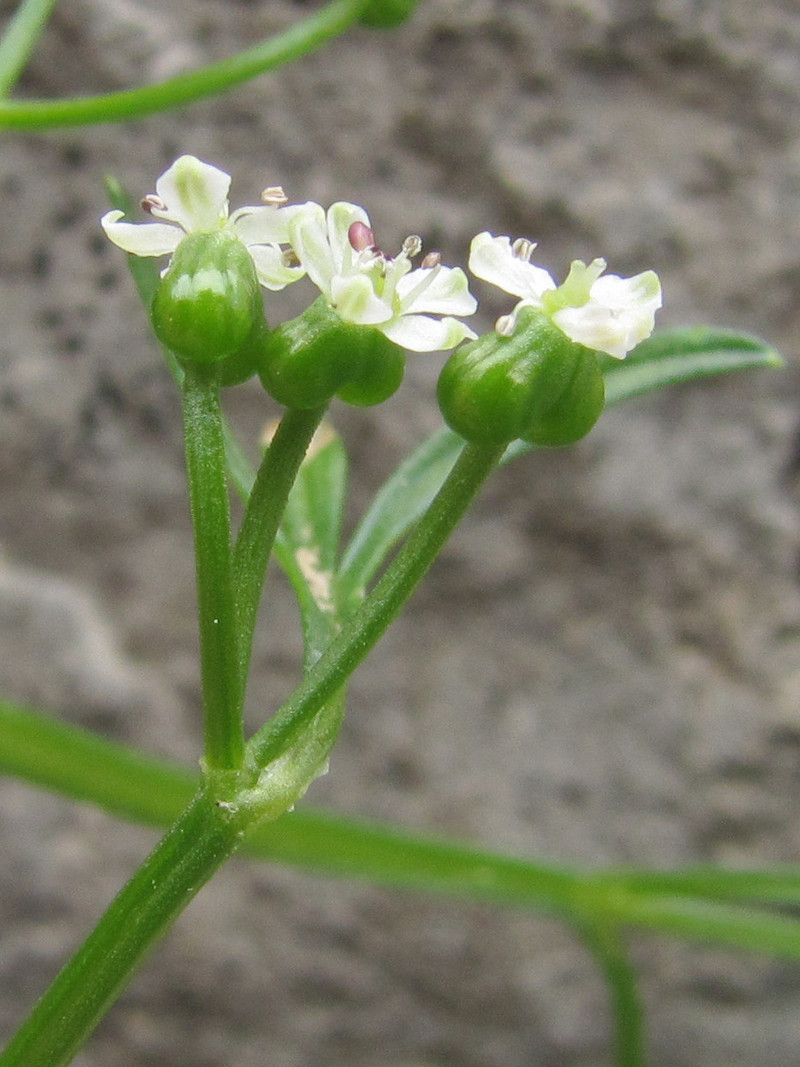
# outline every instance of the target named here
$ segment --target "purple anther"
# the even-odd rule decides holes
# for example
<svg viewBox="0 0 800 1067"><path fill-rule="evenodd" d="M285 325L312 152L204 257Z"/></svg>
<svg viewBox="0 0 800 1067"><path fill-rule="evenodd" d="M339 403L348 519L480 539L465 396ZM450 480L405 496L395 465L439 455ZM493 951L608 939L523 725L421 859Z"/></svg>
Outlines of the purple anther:
<svg viewBox="0 0 800 1067"><path fill-rule="evenodd" d="M356 221L351 224L348 231L348 239L351 246L355 251L360 252L368 250L377 251L375 243L375 236L373 230L364 223L360 221Z"/></svg>

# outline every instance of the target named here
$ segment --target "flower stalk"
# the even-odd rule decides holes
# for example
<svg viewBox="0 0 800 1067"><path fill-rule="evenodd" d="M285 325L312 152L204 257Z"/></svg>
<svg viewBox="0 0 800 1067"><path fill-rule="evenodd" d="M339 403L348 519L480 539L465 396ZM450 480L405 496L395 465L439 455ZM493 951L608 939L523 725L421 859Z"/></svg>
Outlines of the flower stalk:
<svg viewBox="0 0 800 1067"><path fill-rule="evenodd" d="M195 543L200 649L205 732L205 762L209 770L234 770L242 767L244 751L242 712L242 688L240 681L233 578L230 504L227 487L225 454L218 386L212 375L204 369L188 366L183 385L184 434L187 470Z"/></svg>

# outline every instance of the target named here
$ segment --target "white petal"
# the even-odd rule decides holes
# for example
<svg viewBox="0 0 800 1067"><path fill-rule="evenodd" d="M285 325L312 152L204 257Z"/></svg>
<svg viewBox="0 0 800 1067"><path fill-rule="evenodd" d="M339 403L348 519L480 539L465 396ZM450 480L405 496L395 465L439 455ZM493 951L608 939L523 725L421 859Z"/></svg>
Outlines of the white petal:
<svg viewBox="0 0 800 1067"><path fill-rule="evenodd" d="M306 275L303 267L290 267L286 265L283 252L277 245L251 245L248 250L254 262L259 283L267 289L273 291L278 291Z"/></svg>
<svg viewBox="0 0 800 1067"><path fill-rule="evenodd" d="M211 231L219 228L228 217L228 192L231 180L228 174L192 156L185 155L178 158L156 183L156 193L166 206L165 210L152 208L153 215L178 224L186 231Z"/></svg>
<svg viewBox="0 0 800 1067"><path fill-rule="evenodd" d="M432 268L419 268L399 279L396 290L401 300L403 311L459 315L470 315L477 309L477 302L468 289L468 280L461 268L442 267Z"/></svg>
<svg viewBox="0 0 800 1067"><path fill-rule="evenodd" d="M159 256L172 253L185 235L176 225L165 223L141 223L137 224L117 221L125 216L122 211L116 210L107 213L101 218L100 222L108 237L113 243L127 252L140 256Z"/></svg>
<svg viewBox="0 0 800 1067"><path fill-rule="evenodd" d="M238 208L231 216L228 224L246 245L288 243L289 238L288 227L289 220L283 213L283 209L271 206L253 206Z"/></svg>
<svg viewBox="0 0 800 1067"><path fill-rule="evenodd" d="M477 336L468 326L457 319L449 317L438 319L422 315L404 315L394 319L389 323L379 327L386 337L406 349L419 352L442 351L456 347L462 340L473 339Z"/></svg>
<svg viewBox="0 0 800 1067"><path fill-rule="evenodd" d="M347 273L350 266L354 261L356 254L349 241L349 230L354 222L360 222L370 228L370 223L368 215L360 206L346 202L336 202L328 209L327 216L328 235L332 259L336 273Z"/></svg>
<svg viewBox="0 0 800 1067"><path fill-rule="evenodd" d="M606 275L597 279L591 287L591 298L608 307L623 310L645 309L653 312L662 306L662 300L660 282L654 271L647 271L627 279L614 275Z"/></svg>
<svg viewBox="0 0 800 1067"><path fill-rule="evenodd" d="M618 312L593 300L579 308L566 308L554 313L551 319L573 340L587 347L620 359L624 358L632 348L651 333L654 325L654 310L642 313Z"/></svg>
<svg viewBox="0 0 800 1067"><path fill-rule="evenodd" d="M289 221L289 234L292 247L312 281L326 296L330 296L331 281L335 272L331 254L324 209L316 204L307 204L306 210L293 216Z"/></svg>
<svg viewBox="0 0 800 1067"><path fill-rule="evenodd" d="M506 236L495 237L486 231L477 235L471 242L469 269L475 276L491 283L512 295L529 300L538 300L544 292L555 288L555 284L548 271L514 255L510 237Z"/></svg>
<svg viewBox="0 0 800 1067"><path fill-rule="evenodd" d="M392 310L387 303L376 296L371 279L367 275L357 274L348 276L338 275L332 279L330 298L339 316L345 321L358 324L373 325L388 322L392 317Z"/></svg>

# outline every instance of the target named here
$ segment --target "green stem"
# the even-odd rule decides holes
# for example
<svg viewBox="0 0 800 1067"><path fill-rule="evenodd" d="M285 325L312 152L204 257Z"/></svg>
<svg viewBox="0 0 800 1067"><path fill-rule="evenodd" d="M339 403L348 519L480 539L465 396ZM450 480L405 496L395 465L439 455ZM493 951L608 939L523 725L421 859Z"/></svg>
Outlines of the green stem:
<svg viewBox="0 0 800 1067"><path fill-rule="evenodd" d="M230 58L156 85L107 94L52 101L40 100L0 102L0 128L41 129L129 120L183 105L220 93L309 53L345 31L363 12L368 0L333 0L324 8L280 34Z"/></svg>
<svg viewBox="0 0 800 1067"><path fill-rule="evenodd" d="M209 769L236 769L242 767L244 750L241 689L238 671L238 648L233 581L230 505L226 476L226 465L218 385L197 368L186 370L183 387L184 436L195 545L201 666L205 728L205 759Z"/></svg>
<svg viewBox="0 0 800 1067"><path fill-rule="evenodd" d="M244 694L257 612L263 588L267 566L289 494L312 437L324 414L325 407L308 410L287 410L264 457L253 485L234 549L233 572L239 642L239 681Z"/></svg>
<svg viewBox="0 0 800 1067"><path fill-rule="evenodd" d="M615 1023L616 1067L643 1067L645 1061L644 1014L639 995L636 976L621 938L619 928L599 921L590 922L580 924L582 940L592 953L601 970L611 997L612 1011Z"/></svg>
<svg viewBox="0 0 800 1067"><path fill-rule="evenodd" d="M257 766L264 767L290 746L294 737L340 689L396 617L429 568L452 531L461 519L486 478L497 464L505 448L466 445L437 496L362 606L346 623L320 659L305 676L297 690L269 722L249 742L248 749Z"/></svg>
<svg viewBox="0 0 800 1067"><path fill-rule="evenodd" d="M57 1067L69 1063L123 987L135 967L214 872L233 853L240 842L239 828L230 822L226 811L204 794L199 794L111 905L93 932L56 978L0 1058L0 1067Z"/></svg>
<svg viewBox="0 0 800 1067"><path fill-rule="evenodd" d="M23 71L38 39L45 28L57 0L23 0L6 28L0 43L0 97L5 97L13 88Z"/></svg>

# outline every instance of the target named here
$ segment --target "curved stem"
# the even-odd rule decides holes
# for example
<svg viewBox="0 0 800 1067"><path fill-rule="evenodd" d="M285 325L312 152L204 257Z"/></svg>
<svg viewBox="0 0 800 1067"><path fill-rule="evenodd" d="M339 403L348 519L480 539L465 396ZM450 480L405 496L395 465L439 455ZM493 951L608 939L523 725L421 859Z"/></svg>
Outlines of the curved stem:
<svg viewBox="0 0 800 1067"><path fill-rule="evenodd" d="M333 0L321 10L282 33L230 58L158 84L119 92L60 100L0 101L0 128L39 129L124 121L181 106L220 93L309 53L345 31L361 15L368 0Z"/></svg>
<svg viewBox="0 0 800 1067"><path fill-rule="evenodd" d="M205 727L205 760L210 769L237 769L243 765L244 744L242 714L242 688L239 683L237 630L233 583L230 505L227 486L225 457L218 384L204 376L200 369L186 369L183 385L184 436L195 545L201 666Z"/></svg>
<svg viewBox="0 0 800 1067"><path fill-rule="evenodd" d="M7 27L0 42L0 97L6 96L12 89L25 68L31 53L38 39L46 26L57 0L23 0Z"/></svg>
<svg viewBox="0 0 800 1067"><path fill-rule="evenodd" d="M644 1035L644 1014L637 986L636 976L622 941L618 927L599 921L581 923L580 931L584 944L592 953L601 970L610 994L615 1026L616 1061L617 1067L643 1067L645 1060Z"/></svg>
<svg viewBox="0 0 800 1067"><path fill-rule="evenodd" d="M238 828L210 797L200 793L130 881L121 891L89 937L60 973L0 1057L0 1067L60 1067L71 1060L120 991L136 966L218 867L234 852L241 840Z"/></svg>
<svg viewBox="0 0 800 1067"><path fill-rule="evenodd" d="M276 758L290 746L295 736L337 692L377 642L411 595L503 453L505 447L466 445L437 496L362 606L348 621L320 659L305 676L296 691L276 714L249 742L248 749L257 766L263 767Z"/></svg>
<svg viewBox="0 0 800 1067"><path fill-rule="evenodd" d="M243 694L245 688L257 611L261 596L268 562L289 494L312 437L324 414L325 407L308 410L287 410L264 457L253 485L234 549L233 574L239 642L239 677Z"/></svg>

